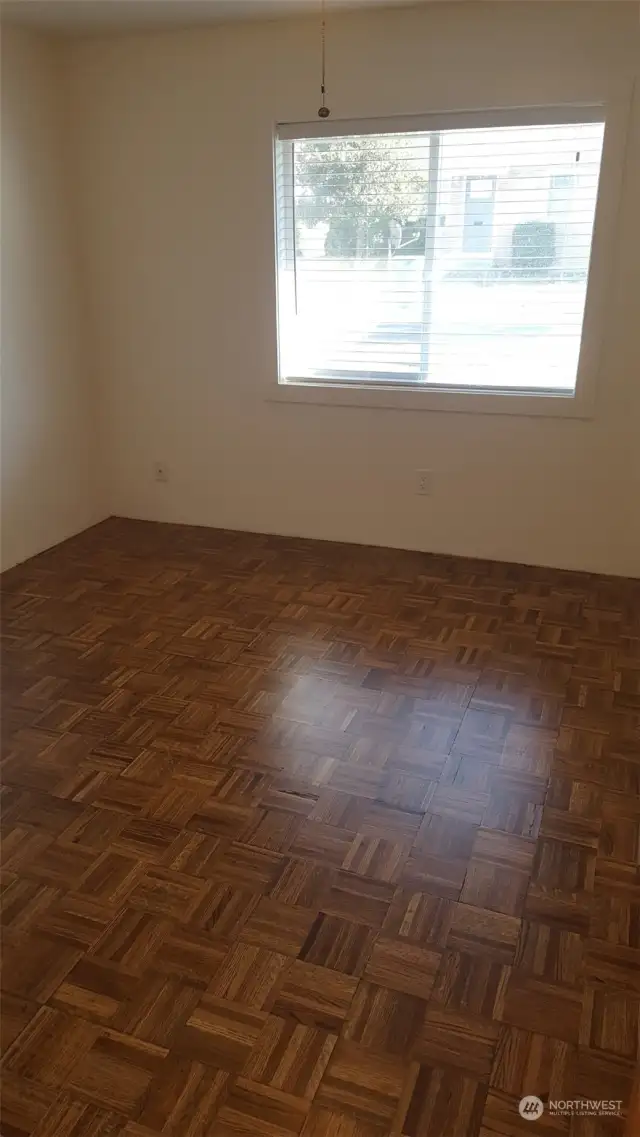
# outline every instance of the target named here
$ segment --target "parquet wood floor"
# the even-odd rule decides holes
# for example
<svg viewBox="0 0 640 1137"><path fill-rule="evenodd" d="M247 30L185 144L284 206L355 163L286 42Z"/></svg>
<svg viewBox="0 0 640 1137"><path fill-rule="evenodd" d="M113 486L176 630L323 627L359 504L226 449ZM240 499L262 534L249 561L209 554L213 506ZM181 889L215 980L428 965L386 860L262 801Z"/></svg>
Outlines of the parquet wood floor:
<svg viewBox="0 0 640 1137"><path fill-rule="evenodd" d="M622 1099L627 1111L638 1050L640 1007L640 586L635 582L526 567L113 519L4 575L2 1137L385 1137L620 1137L623 1119L520 1118L520 1096Z"/></svg>

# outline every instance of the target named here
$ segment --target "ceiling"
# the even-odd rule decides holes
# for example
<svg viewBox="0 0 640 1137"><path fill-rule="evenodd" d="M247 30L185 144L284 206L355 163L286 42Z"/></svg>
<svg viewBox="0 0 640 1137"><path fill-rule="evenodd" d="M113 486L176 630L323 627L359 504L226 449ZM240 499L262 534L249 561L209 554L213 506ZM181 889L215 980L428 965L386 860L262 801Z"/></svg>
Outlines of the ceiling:
<svg viewBox="0 0 640 1137"><path fill-rule="evenodd" d="M78 33L195 25L249 19L272 19L290 15L319 14L322 0L1 0L0 12L4 21L62 33ZM327 0L328 13L337 9L369 7L388 7L415 2L417 0Z"/></svg>

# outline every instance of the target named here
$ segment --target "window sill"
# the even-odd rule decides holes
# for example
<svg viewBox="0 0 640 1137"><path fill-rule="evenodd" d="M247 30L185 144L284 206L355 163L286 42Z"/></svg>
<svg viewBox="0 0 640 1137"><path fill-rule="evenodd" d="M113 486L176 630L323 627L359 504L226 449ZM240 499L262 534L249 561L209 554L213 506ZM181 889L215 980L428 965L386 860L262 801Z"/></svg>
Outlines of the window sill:
<svg viewBox="0 0 640 1137"><path fill-rule="evenodd" d="M360 385L350 388L340 384L287 381L276 385L267 397L269 402L351 407L403 411L426 411L431 412L555 417L591 419L593 408L583 394L570 395L536 394L530 392L504 391L437 390L430 388L418 390Z"/></svg>

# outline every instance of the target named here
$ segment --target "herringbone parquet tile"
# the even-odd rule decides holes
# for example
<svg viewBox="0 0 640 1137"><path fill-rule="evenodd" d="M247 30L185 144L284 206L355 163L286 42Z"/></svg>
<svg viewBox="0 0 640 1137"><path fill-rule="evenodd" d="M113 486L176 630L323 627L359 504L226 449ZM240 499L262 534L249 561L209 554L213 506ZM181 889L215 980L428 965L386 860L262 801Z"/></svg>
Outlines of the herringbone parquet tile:
<svg viewBox="0 0 640 1137"><path fill-rule="evenodd" d="M5 574L3 606L3 1137L385 1137L523 1137L527 1134L620 1137L624 1121L545 1116L533 1126L517 1112L521 1096L621 1098L626 1110L638 1056L640 1000L640 586L634 582L526 567L197 529L112 520Z"/></svg>

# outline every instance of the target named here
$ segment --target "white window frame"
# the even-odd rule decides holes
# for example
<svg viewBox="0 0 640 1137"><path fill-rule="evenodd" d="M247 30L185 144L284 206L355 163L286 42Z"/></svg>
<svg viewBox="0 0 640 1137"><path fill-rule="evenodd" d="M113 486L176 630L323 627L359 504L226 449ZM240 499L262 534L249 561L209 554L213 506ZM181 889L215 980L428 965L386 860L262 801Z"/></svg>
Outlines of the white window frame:
<svg viewBox="0 0 640 1137"><path fill-rule="evenodd" d="M447 111L430 114L370 119L341 119L277 124L274 134L274 156L277 141L353 135L412 132L420 133L471 128L603 122L605 129L585 303L585 308L575 392L561 392L487 388L443 387L425 384L418 390L402 383L351 379L347 383L328 379L281 378L280 353L278 349L277 381L268 394L270 401L388 409L586 418L593 416L615 239L630 103L626 97L617 104L599 101L467 111ZM276 235L276 279L278 274L278 203L274 160L274 188ZM280 306L277 300L278 341L280 334Z"/></svg>

